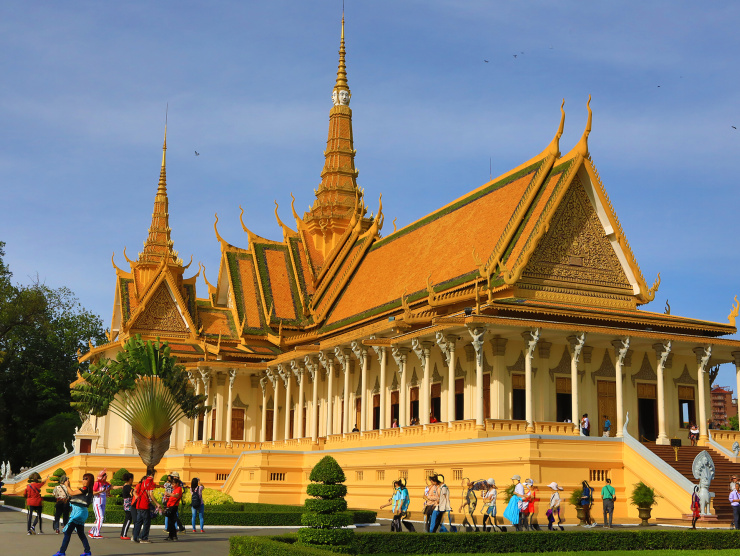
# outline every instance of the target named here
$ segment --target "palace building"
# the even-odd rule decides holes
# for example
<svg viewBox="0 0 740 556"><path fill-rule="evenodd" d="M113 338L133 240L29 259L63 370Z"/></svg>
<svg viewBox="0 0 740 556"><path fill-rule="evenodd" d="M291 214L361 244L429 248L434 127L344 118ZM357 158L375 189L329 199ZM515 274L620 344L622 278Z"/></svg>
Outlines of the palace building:
<svg viewBox="0 0 740 556"><path fill-rule="evenodd" d="M541 151L504 174L478 187L403 228L388 230L381 198L375 205L358 184L343 25L321 180L310 211L282 219L276 204L276 239L259 238L242 219L245 237L224 239L213 224L221 257L217 276L206 279L204 267L192 272L179 258L170 235L166 173L166 133L152 219L143 251L123 269L115 265L114 307L108 342L80 355L81 362L114 356L130 335L166 340L187 369L194 389L206 395L211 409L197 420L183 420L173 432L170 448L160 468L178 469L184 479L195 476L243 501L302 503L310 467L323 455L332 454L347 471L350 507L376 508L388 498L391 480L406 476L413 497L420 495L427 473L443 472L456 497L461 479L493 478L504 488L514 472L543 486L554 480L572 490L588 479L597 487L609 476L617 489L617 517L637 515L627 501L632 484L642 479L664 497L652 515L673 519L688 511L692 482L660 454L677 437L688 455L688 428L693 421L701 428L700 444L716 459L735 457L728 451L737 433L707 430L712 408L707 372L711 365L733 362L740 368L740 342L726 337L736 332L737 303L725 323L718 323L647 310L659 287L661 277L645 280L589 152L592 112L587 104L587 123L578 144L560 151L565 115L562 105L559 126ZM103 418L88 418L76 435L73 467L144 469L135 454L130 427L111 414ZM590 437L582 434L577 424L585 413L591 421ZM196 279L202 274L208 290L196 292ZM609 436L604 436L605 416L612 424Z"/></svg>

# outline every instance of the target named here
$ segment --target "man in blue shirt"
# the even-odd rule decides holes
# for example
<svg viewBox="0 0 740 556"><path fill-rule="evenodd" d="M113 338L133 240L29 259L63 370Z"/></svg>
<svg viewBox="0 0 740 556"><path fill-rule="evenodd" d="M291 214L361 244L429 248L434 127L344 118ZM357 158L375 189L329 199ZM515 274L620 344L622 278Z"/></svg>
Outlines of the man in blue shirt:
<svg viewBox="0 0 740 556"><path fill-rule="evenodd" d="M609 437L610 435L611 423L607 415L604 415L603 437Z"/></svg>

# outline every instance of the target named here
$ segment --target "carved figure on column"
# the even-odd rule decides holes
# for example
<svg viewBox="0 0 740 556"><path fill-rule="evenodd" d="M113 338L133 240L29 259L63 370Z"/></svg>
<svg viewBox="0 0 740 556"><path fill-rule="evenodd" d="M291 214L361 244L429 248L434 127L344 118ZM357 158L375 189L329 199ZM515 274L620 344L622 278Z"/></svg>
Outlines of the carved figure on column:
<svg viewBox="0 0 740 556"><path fill-rule="evenodd" d="M265 377L262 377L259 381L262 392L263 398L266 396L266 384L268 379L265 375Z"/></svg>
<svg viewBox="0 0 740 556"><path fill-rule="evenodd" d="M436 342L442 353L445 359L445 364L449 366L450 354L451 349L454 349L454 341L449 341L442 331L436 331L435 336Z"/></svg>
<svg viewBox="0 0 740 556"><path fill-rule="evenodd" d="M362 367L364 363L364 359L366 355L366 350L364 346L360 342L355 340L351 342L350 346L352 351Z"/></svg>
<svg viewBox="0 0 740 556"><path fill-rule="evenodd" d="M530 358L533 356L534 350L540 338L540 328L536 328L529 331L530 338L527 342L527 354ZM584 336L584 342L585 340L585 334Z"/></svg>
<svg viewBox="0 0 740 556"><path fill-rule="evenodd" d="M711 457L708 451L704 450L697 455L694 460L692 466L693 477L699 481L699 498L701 510L701 515L710 515L710 503L711 499L709 489L710 484L715 476L715 466Z"/></svg>
<svg viewBox="0 0 740 556"><path fill-rule="evenodd" d="M732 452L735 457L739 457L738 456L740 453L740 442L736 441L735 441L732 446Z"/></svg>
<svg viewBox="0 0 740 556"><path fill-rule="evenodd" d="M302 381L303 373L304 371L299 362L295 360L291 360L290 364L292 373L296 379L296 383L300 386ZM299 403L303 402L299 399Z"/></svg>
<svg viewBox="0 0 740 556"><path fill-rule="evenodd" d="M411 342L411 347L412 349L419 359L422 366L425 366L426 360L426 355L425 351L422 346L422 342L417 338L413 338Z"/></svg>

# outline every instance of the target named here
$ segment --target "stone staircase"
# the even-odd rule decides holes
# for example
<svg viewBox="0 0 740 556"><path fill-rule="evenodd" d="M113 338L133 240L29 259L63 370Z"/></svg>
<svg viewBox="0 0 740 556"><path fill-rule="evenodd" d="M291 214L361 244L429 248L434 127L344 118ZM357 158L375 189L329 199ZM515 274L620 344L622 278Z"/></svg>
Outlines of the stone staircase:
<svg viewBox="0 0 740 556"><path fill-rule="evenodd" d="M698 484L692 473L692 465L695 458L701 451L706 450L710 453L715 466L715 477L710 486L710 492L714 492L713 505L718 521L728 523L732 521L733 513L728 499L730 478L733 474L740 477L740 464L732 463L729 459L710 447L701 447L683 446L679 448L677 462L673 446L657 445L651 442L642 444L675 469L694 484ZM690 514L690 499L686 499L686 514Z"/></svg>

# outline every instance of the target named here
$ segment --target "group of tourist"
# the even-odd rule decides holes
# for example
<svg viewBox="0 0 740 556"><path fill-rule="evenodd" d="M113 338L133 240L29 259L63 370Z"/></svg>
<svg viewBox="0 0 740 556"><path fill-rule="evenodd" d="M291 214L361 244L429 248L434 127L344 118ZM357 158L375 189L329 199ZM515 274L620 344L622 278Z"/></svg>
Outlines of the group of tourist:
<svg viewBox="0 0 740 556"><path fill-rule="evenodd" d="M481 509L483 533L497 531L506 532L507 528L497 522L497 494L498 488L494 479L472 481L466 478L462 482L462 502L458 511L463 514L462 526L468 531L479 531L475 513L479 498L484 503ZM429 533L446 532L456 532L457 528L453 523L450 491L442 474L433 474L427 478L423 499L424 530ZM532 479L521 480L521 476L515 474L511 479L513 489L503 515L517 530L541 530L536 518L539 492ZM392 497L380 509L392 506L393 517L391 525L391 532L401 532L404 526L409 532L415 530L410 520L409 506L411 502L405 478L394 481ZM560 512L562 487L553 481L547 485L550 495L546 513L548 521L548 530L564 530ZM611 528L616 497L615 490L609 478L601 490L605 528ZM597 525L591 514L594 498L594 490L587 481L583 481L579 504L583 510L585 525L592 528ZM740 483L738 483L738 511L740 516Z"/></svg>
<svg viewBox="0 0 740 556"><path fill-rule="evenodd" d="M55 499L53 528L56 534L64 534L62 544L55 556L64 556L72 535L75 531L83 544L84 552L82 556L91 555L89 539L101 539L107 501L111 489L106 470L102 470L96 478L90 473L84 473L81 488L73 489L67 476L62 475L52 493ZM179 517L179 508L185 488L177 471L167 474L161 501L155 498L154 491L156 487L153 474L145 474L134 487L134 474L125 473L123 477L124 483L121 494L125 518L120 534L121 539L141 543L149 543L149 533L152 516L159 514L165 515L165 529L168 534L165 540L178 541L178 532L186 531ZM42 521L43 498L40 492L51 476L42 481L40 474L34 472L30 475L25 493L28 510L27 535L43 534ZM193 478L190 487L191 495L192 531L204 533L204 510L203 487L198 478ZM86 537L84 528L92 504L95 520ZM129 530L133 524L133 537L128 536ZM199 521L200 529L196 528Z"/></svg>

